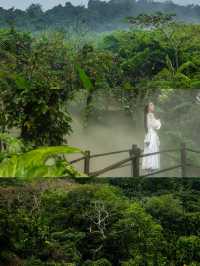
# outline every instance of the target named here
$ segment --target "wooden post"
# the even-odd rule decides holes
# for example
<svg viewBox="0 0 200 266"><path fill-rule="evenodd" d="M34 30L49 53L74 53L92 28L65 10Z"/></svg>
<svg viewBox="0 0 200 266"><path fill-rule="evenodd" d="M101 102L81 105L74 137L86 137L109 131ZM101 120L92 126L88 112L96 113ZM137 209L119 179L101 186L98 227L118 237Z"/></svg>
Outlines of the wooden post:
<svg viewBox="0 0 200 266"><path fill-rule="evenodd" d="M186 169L187 160L186 155L186 147L185 143L182 143L181 146L181 173L182 177L186 177L187 176Z"/></svg>
<svg viewBox="0 0 200 266"><path fill-rule="evenodd" d="M86 150L88 151L85 151L84 167L84 173L87 175L89 175L90 169L90 151Z"/></svg>
<svg viewBox="0 0 200 266"><path fill-rule="evenodd" d="M130 151L129 150L130 157L135 156L131 161L131 177L139 177L140 173L140 166L139 161L140 163L140 159L139 157L141 152L139 148L138 149L137 145L132 145L132 147Z"/></svg>
<svg viewBox="0 0 200 266"><path fill-rule="evenodd" d="M134 177L134 168L135 162L134 164L134 159L131 159L131 177ZM135 153L135 149L136 145L132 145L131 150L130 148L129 153L130 157L132 157Z"/></svg>
<svg viewBox="0 0 200 266"><path fill-rule="evenodd" d="M135 177L139 177L140 175L140 159L141 151L139 147L138 146L136 150L135 153L136 151L135 166Z"/></svg>

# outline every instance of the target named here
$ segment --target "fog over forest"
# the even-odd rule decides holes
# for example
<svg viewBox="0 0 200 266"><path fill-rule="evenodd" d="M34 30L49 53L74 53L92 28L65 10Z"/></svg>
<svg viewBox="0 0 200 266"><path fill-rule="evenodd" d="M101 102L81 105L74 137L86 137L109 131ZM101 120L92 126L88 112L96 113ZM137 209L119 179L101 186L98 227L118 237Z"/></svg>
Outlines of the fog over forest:
<svg viewBox="0 0 200 266"><path fill-rule="evenodd" d="M113 0L107 1L93 0L89 0L86 7L83 3L79 6L78 2L57 3L53 2L52 6L48 0L49 5L47 6L43 1L35 4L30 4L24 2L24 6L20 6L13 2L13 8L7 9L9 7L9 2L0 2L0 27L7 28L9 24L13 24L18 28L24 30L29 30L33 32L37 32L54 30L71 31L98 32L110 31L118 29L125 29L129 28L125 17L132 16L136 16L142 13L151 13L160 12L176 14L176 20L188 23L198 23L200 20L200 7L197 3L185 2L185 5L180 5L176 2L168 1L158 2L160 1L137 0L139 1L131 0ZM21 7L24 10L17 9Z"/></svg>
<svg viewBox="0 0 200 266"><path fill-rule="evenodd" d="M90 150L92 154L123 150L131 148L132 144L136 144L142 151L144 147L144 143L143 142L145 133L144 128L144 106L147 102L152 101L156 104L155 116L161 119L162 127L159 132L161 144L161 150L169 149L180 145L183 140L189 141L188 145L196 146L200 145L200 140L198 136L198 133L193 131L195 123L200 124L195 119L200 111L200 105L196 98L199 93L195 90L190 91L184 90L177 90L174 94L172 93L169 99L165 99L165 91L161 92L154 92L154 95L160 95L159 97L151 95L145 99L141 99L137 107L133 110L132 117L126 113L120 105L109 106L111 110L96 110L93 118L87 128L84 128L83 117L83 111L78 105L72 108L72 112L73 122L72 126L73 132L67 139L69 144L73 146L77 145L84 150ZM125 154L113 155L106 157L94 159L91 160L91 168L93 171L99 169L106 167L105 166L128 157L128 153ZM106 173L105 176L131 176L131 169L129 164L128 166L121 169L112 170L110 173ZM172 167L176 161L165 154L162 158L162 167L171 165ZM180 176L180 172L176 170L169 173L169 176ZM83 168L83 163L76 164L81 171ZM183 101L187 107L188 111L182 109ZM175 154L176 160L179 161L180 154ZM179 136L174 137L178 132L181 127L183 132L179 132ZM190 128L185 125L190 119ZM99 117L95 114L102 112L102 117Z"/></svg>
<svg viewBox="0 0 200 266"><path fill-rule="evenodd" d="M174 147L178 149L183 141L190 147L200 146L198 135L199 123L198 119L200 106L195 99L197 93L196 89L200 89L199 29L200 6L180 6L169 1L163 3L144 0L135 1L125 0L113 0L106 2L89 0L88 7L80 6L74 6L68 1L64 6L59 5L45 12L39 4L32 4L26 11L0 8L0 30L2 73L1 83L2 111L3 117L1 122L3 130L17 129L20 138L37 146L62 144L64 137L68 144L95 153L115 151L125 149L130 149L133 144L137 144L142 153L144 144L144 107L150 99L156 104L156 116L161 117L162 125L160 136L162 149ZM124 154L120 154L118 158L106 158L101 162L95 159L91 164L92 169L96 170L111 163L115 160L124 158ZM180 153L174 156L162 159L163 167L171 164L180 161ZM125 167L110 175L130 175L130 167ZM198 163L199 158L189 153L188 157L193 163ZM171 172L170 175L179 176L179 172ZM10 98L14 99L14 105L9 104ZM197 170L193 168L191 173L195 174ZM7 76L12 68L12 76ZM169 12L174 11L175 16Z"/></svg>
<svg viewBox="0 0 200 266"><path fill-rule="evenodd" d="M88 2L88 0L68 0L70 1L62 0L38 0L34 1L28 0L20 1L22 0L1 0L0 5L2 7L7 9L13 7L24 10L33 3L42 5L42 7L46 10L52 8L57 5L62 4L60 5L65 5L66 2L70 2L74 5L83 5L87 6ZM174 0L173 2L180 5L189 5L193 4L198 5L200 4L200 1L198 0ZM159 2L164 2L164 0L160 0ZM108 0L103 0L106 2L108 2Z"/></svg>
<svg viewBox="0 0 200 266"><path fill-rule="evenodd" d="M113 0L107 1L89 0L88 5L84 7L85 2L80 0L68 2L45 0L34 3L18 0L0 0L0 247L0 266L179 266L200 266L200 101L200 6L182 0L161 2L149 0Z"/></svg>

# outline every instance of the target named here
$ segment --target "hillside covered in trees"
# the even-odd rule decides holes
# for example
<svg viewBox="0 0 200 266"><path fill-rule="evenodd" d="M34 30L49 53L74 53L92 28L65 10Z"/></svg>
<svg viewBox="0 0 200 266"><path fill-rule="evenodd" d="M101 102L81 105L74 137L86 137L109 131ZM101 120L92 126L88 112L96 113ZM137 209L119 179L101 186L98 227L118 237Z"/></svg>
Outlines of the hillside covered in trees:
<svg viewBox="0 0 200 266"><path fill-rule="evenodd" d="M200 24L183 24L173 20L171 15L162 13L135 16L144 11L165 8L169 11L175 11L180 19L196 22L199 10L198 6L180 7L171 3L159 3L120 1L106 2L90 1L88 7L74 7L68 2L65 7L59 6L45 12L37 5L33 5L26 11L0 9L0 177L0 266L7 266L200 266L200 180L196 178L174 178L174 172L170 172L170 178L128 178L96 179L80 172L69 160L70 155L85 156L84 151L80 147L82 140L82 134L72 148L69 142L70 138L75 133L73 126L75 111L80 117L80 125L84 133L90 137L93 125L100 134L103 128L110 127L113 133L102 140L98 137L94 138L95 143L101 145L106 153L109 144L116 138L118 143L124 144L123 140L130 134L132 143L137 127L142 138L144 134L144 105L151 100L156 104L156 113L164 123L160 132L161 148L179 148L183 141L189 147L199 151L200 105L197 97L200 90ZM187 152L188 176L199 176L200 157ZM112 122L114 117L121 128L120 114L128 118L132 128L121 137ZM129 16L125 25L131 25L130 29L114 31L98 35L85 34L86 30L98 31L111 30L122 26L120 20ZM178 155L162 159L163 164L170 165L181 161ZM73 31L68 36L64 29L70 26ZM36 33L45 29L49 31Z"/></svg>
<svg viewBox="0 0 200 266"><path fill-rule="evenodd" d="M108 2L97 0L89 0L88 7L82 6L73 6L70 2L66 2L65 6L60 5L56 6L50 10L43 11L41 6L37 4L33 4L25 11L20 10L13 8L6 10L0 7L0 27L7 27L9 23L13 23L20 29L32 31L42 31L52 29L61 29L59 30L73 29L73 31L83 28L88 31L100 32L113 30L119 28L127 28L128 26L124 18L128 16L136 16L142 13L153 13L158 12L175 13L177 17L175 18L180 21L196 23L200 21L200 6L196 5L180 6L170 1L162 2L164 3L145 0L134 1L136 0L111 0Z"/></svg>
<svg viewBox="0 0 200 266"><path fill-rule="evenodd" d="M72 122L73 116L70 110L71 104L80 113L82 126L90 132L89 126L94 124L105 125L105 119L109 114L112 103L116 103L117 108L127 116L135 127L128 133L134 138L136 128L140 128L140 137L144 134L143 121L143 112L144 104L151 99L156 103L158 114L164 122L160 135L162 142L162 149L173 147L179 148L181 143L185 142L189 148L200 147L199 130L199 110L200 106L196 101L197 92L200 88L200 42L199 35L200 29L199 25L184 25L175 23L165 24L166 16L158 16L161 26L157 25L150 31L134 28L127 31L117 31L92 40L84 39L67 39L61 32L45 34L34 37L31 33L21 32L11 27L0 31L0 97L1 101L0 110L0 127L2 133L8 133L14 128L18 132L18 136L26 148L16 150L18 155L26 151L42 146L55 146L64 144L73 133ZM143 16L129 22L131 23L148 24L151 17ZM188 159L199 166L199 157L189 154ZM13 154L13 150L7 149L1 159L9 158ZM79 142L72 146L78 146L81 142L81 136ZM119 113L112 114L119 119ZM127 132L121 138L126 138ZM11 173L16 177L16 171ZM1 140L5 143L5 137ZM2 152L5 146L1 146ZM169 159L163 161L169 163ZM5 175L9 174L5 171Z"/></svg>
<svg viewBox="0 0 200 266"><path fill-rule="evenodd" d="M103 184L88 184L83 185L60 179L54 180L41 180L37 182L4 186L1 181L0 194L0 241L1 245L0 256L0 265L5 266L117 266L184 266L199 266L200 256L199 250L200 246L200 180L185 180L159 179L133 180L126 184L126 190L129 189L129 193L123 192L115 187Z"/></svg>

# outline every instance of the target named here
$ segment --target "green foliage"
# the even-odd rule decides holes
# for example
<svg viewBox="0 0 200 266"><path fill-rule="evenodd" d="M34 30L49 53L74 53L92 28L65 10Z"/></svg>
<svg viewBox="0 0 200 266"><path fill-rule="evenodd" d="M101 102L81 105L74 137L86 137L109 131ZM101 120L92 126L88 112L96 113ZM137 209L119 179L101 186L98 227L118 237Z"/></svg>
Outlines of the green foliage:
<svg viewBox="0 0 200 266"><path fill-rule="evenodd" d="M177 257L181 264L182 263L188 264L190 265L189 263L198 263L200 259L200 251L199 253L200 247L200 239L198 236L192 235L190 236L183 236L178 239L177 244ZM197 265L199 264L195 264Z"/></svg>
<svg viewBox="0 0 200 266"><path fill-rule="evenodd" d="M187 21L188 23L195 22L199 22L199 10L198 5L179 5L171 2L163 3L151 2L142 0L138 1L132 1L128 0L120 1L111 1L103 2L99 0L94 1L90 0L87 7L81 6L75 6L68 2L63 6L59 5L49 10L44 11L39 4L31 4L25 11L12 9L8 10L1 8L0 13L0 27L10 27L14 28L14 26L20 29L29 31L40 32L46 30L60 30L68 32L72 29L77 35L77 33L81 34L81 29L85 29L96 32L109 31L120 28L126 28L127 26L124 20L125 17L136 16L146 13L150 15L156 13L153 23L157 22L157 16L164 22L171 19L171 13L177 13L176 20ZM168 16L168 14L160 15L163 10L170 13ZM146 22L148 16L142 16L142 18L144 17Z"/></svg>
<svg viewBox="0 0 200 266"><path fill-rule="evenodd" d="M95 43L70 42L63 33L44 34L33 38L29 33L19 32L13 27L9 30L0 30L0 136L1 147L0 168L0 181L13 177L21 181L35 181L35 184L17 187L0 187L0 265L33 265L54 266L111 265L118 266L139 265L161 266L168 265L198 265L200 258L199 250L200 218L199 184L195 180L192 188L188 185L187 189L180 188L173 180L139 180L123 181L122 189L130 196L131 200L125 197L120 190L107 185L78 185L69 180L83 175L71 166L63 155L82 153L79 149L63 145L67 135L71 133L71 117L67 110L70 103L81 94L81 105L86 111L86 118L104 119L103 111L110 109L113 103L125 111L136 121L141 108L150 98L159 103L159 113L164 122L161 136L165 141L162 146L178 146L183 140L191 147L200 146L199 131L199 106L195 101L196 93L195 89L199 89L200 72L199 39L200 25L180 25L172 22L172 15L158 13L154 15L141 15L132 20L134 24L155 27L148 30L133 30L108 33ZM98 10L97 4L106 18L110 12L116 13L119 7L122 14L126 14L123 3L106 3L89 1L89 10ZM44 13L39 5L33 5L25 12L25 16L38 30L41 26L41 19ZM62 14L62 6L56 10L47 11L47 15L57 20L56 13L63 19L62 25L69 16ZM49 182L47 177L70 177L60 183L38 183L40 177L45 177L45 182ZM18 129L21 137L17 139L5 133L14 128ZM73 8L69 3L63 9L70 13ZM192 162L199 162L199 158L195 158L189 155L188 160ZM79 12L85 12L85 8L77 7ZM114 178L113 184L119 182ZM172 162L180 159L175 157ZM90 22L94 24L93 17Z"/></svg>
<svg viewBox="0 0 200 266"><path fill-rule="evenodd" d="M172 23L174 15L175 14L167 14L160 12L156 12L156 13L152 15L153 14L140 14L139 16L135 17L129 17L127 18L128 22L132 24L133 25L137 25L149 27L162 27L166 25L167 24Z"/></svg>
<svg viewBox="0 0 200 266"><path fill-rule="evenodd" d="M168 193L151 197L150 191L148 197L136 194L135 198L131 200L125 197L119 189L108 185L88 185L81 185L62 180L54 179L53 183L48 181L30 183L15 187L0 187L0 240L1 244L0 261L1 265L42 265L46 266L87 265L93 266L102 265L108 266L113 265L122 266L133 265L159 265L198 265L199 257L199 239L198 232L200 217L199 210L191 211L198 197L198 189L193 191L188 189L190 183L187 179L184 186L178 180L171 191L169 187ZM151 184L157 183L157 188L163 184L154 179ZM150 186L143 184L146 189L151 190Z"/></svg>
<svg viewBox="0 0 200 266"><path fill-rule="evenodd" d="M199 25L182 25L170 23L167 27L145 31L134 30L126 31L119 31L107 34L94 42L89 41L80 45L78 49L73 49L73 43L69 40L65 40L63 33L44 34L33 39L30 34L13 31L1 31L0 40L2 44L0 51L2 64L0 68L0 86L1 90L0 121L1 131L3 132L16 127L20 133L21 138L32 145L38 146L47 145L54 146L61 145L67 141L67 135L71 133L71 116L67 110L72 101L79 101L77 109L84 109L85 126L90 119L103 121L105 113L114 107L122 109L136 122L141 114L141 109L149 99L159 103L161 119L165 121L160 137L166 140L165 146L177 145L184 140L192 147L199 143L195 134L198 130L189 131L192 125L198 129L198 123L196 118L199 112L198 105L193 104L194 94L191 89L199 89L199 39ZM187 89L189 93L185 96L181 89ZM145 15L150 19L151 15ZM174 92L179 88L180 92Z"/></svg>
<svg viewBox="0 0 200 266"><path fill-rule="evenodd" d="M91 261L86 261L84 264L84 266L112 266L112 265L108 260L103 258L104 259L100 259L96 261L92 261L94 262Z"/></svg>
<svg viewBox="0 0 200 266"><path fill-rule="evenodd" d="M168 231L169 236L171 232L172 236L174 231L178 233L180 228L181 233L184 229L182 227L184 218L182 206L180 200L175 198L174 199L173 195L168 194L170 195L165 195L157 197L152 197L146 202L145 207L148 212L160 222L165 230L165 232Z"/></svg>
<svg viewBox="0 0 200 266"><path fill-rule="evenodd" d="M0 141L2 145L5 145L5 149L4 153L7 153L9 155L21 153L24 148L24 145L22 141L21 140L14 137L9 134L5 133L0 133Z"/></svg>
<svg viewBox="0 0 200 266"><path fill-rule="evenodd" d="M60 154L65 154L80 153L81 151L77 148L66 146L60 146L56 147L44 147L35 149L25 153L18 155L14 155L10 157L12 158L4 159L0 164L0 177L16 177L20 179L26 179L26 180L34 178L45 177L67 176L72 177L78 176L80 175L67 161L63 160L56 156ZM54 161L49 166L47 163L48 158L54 158Z"/></svg>
<svg viewBox="0 0 200 266"><path fill-rule="evenodd" d="M83 69L78 66L77 67L79 74L81 80L83 84L83 86L86 90L90 91L94 88L93 87L92 83L90 79L87 75Z"/></svg>
<svg viewBox="0 0 200 266"><path fill-rule="evenodd" d="M63 143L65 134L71 132L70 122L72 120L63 104L69 98L69 90L65 73L66 67L66 55L62 39L49 40L42 38L34 42L30 35L16 32L5 31L0 36L1 50L5 51L15 58L15 62L12 65L12 73L10 74L9 60L2 59L5 65L1 75L0 83L1 93L1 111L4 115L2 118L1 126L3 130L11 128L15 126L21 130L21 136L25 141L34 143L36 145L58 145ZM9 103L12 98L12 104Z"/></svg>
<svg viewBox="0 0 200 266"><path fill-rule="evenodd" d="M145 211L137 204L135 203L130 205L130 206L127 210L127 215L116 223L113 229L114 229L113 235L115 238L115 248L118 254L123 254L123 259L131 256L135 259L132 260L137 264L137 260L141 264L150 263L150 265L161 256L160 252L164 247L164 243L162 237L162 230L161 226L155 223L154 222L151 216L146 215ZM123 241L124 245L120 245L121 241Z"/></svg>

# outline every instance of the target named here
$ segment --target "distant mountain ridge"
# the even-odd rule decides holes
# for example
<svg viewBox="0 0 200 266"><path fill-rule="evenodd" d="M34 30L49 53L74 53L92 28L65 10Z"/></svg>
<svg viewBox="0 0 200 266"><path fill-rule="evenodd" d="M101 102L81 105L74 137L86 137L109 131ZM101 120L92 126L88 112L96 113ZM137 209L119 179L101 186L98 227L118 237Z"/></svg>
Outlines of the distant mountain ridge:
<svg viewBox="0 0 200 266"><path fill-rule="evenodd" d="M177 19L185 22L200 23L200 5L195 5L181 6L173 3L172 1L160 2L156 2L149 0L141 0L137 1L133 0L111 0L108 2L97 0L90 0L87 7L83 6L73 6L70 2L66 2L65 6L59 5L46 11L43 11L41 6L37 4L33 4L24 11L12 8L8 10L0 7L0 27L3 28L8 27L9 23L14 23L17 28L32 31L40 31L50 29L65 29L71 27L79 28L80 26L84 26L89 30L99 32L112 30L120 28L124 28L128 27L124 20L125 16L136 16L141 13L153 13L159 11L170 13L174 13L177 15Z"/></svg>

